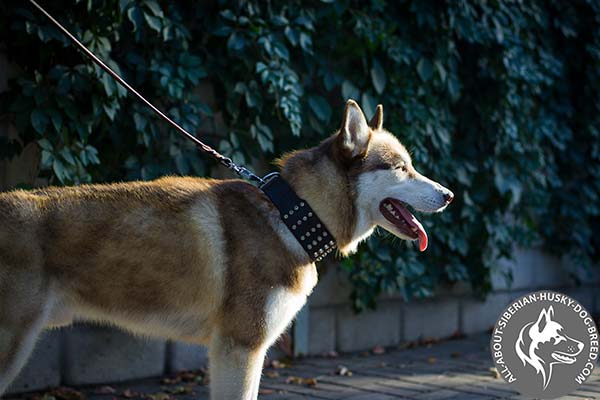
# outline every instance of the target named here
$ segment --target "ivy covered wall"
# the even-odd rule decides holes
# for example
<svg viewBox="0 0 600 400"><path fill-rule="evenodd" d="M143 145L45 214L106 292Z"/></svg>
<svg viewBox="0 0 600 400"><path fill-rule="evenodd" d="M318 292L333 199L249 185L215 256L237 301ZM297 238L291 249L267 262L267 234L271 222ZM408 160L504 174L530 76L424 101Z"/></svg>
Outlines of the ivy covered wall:
<svg viewBox="0 0 600 400"><path fill-rule="evenodd" d="M431 238L431 247L421 255L411 246L378 234L363 246L358 255L342 263L354 285L353 297L356 308L372 306L381 291L399 291L406 296L428 296L438 282L469 281L479 295L490 289L490 272L500 257L511 256L513 246L543 246L552 253L571 257L578 268L590 268L600 257L600 3L593 0L504 2L414 0L410 1L248 1L56 0L44 5L89 47L177 121L238 162L263 165L285 151L314 144L338 128L345 98L355 98L369 116L379 102L385 106L385 124L411 151L417 168L456 192L456 200L445 213L421 218ZM144 107L74 49L60 33L24 1L6 0L0 3L0 40L12 69L9 89L0 95L0 119L17 127L18 138L0 137L0 159L12 159L30 143L38 144L40 158L39 175L56 185L154 178L164 174L211 175L214 165L160 122ZM196 88L208 83L215 92L211 107ZM203 128L217 114L225 126L217 131Z"/></svg>

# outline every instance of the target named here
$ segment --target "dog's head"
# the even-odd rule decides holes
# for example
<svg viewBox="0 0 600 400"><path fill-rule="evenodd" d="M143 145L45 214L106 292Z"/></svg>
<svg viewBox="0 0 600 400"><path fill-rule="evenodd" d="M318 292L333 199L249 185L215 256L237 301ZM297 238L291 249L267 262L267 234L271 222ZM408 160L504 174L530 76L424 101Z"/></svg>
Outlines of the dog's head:
<svg viewBox="0 0 600 400"><path fill-rule="evenodd" d="M354 101L349 101L346 107L343 123L337 139L341 148L345 151L347 157L355 161L353 173L356 178L357 207L366 223L374 223L400 238L407 240L419 240L421 252L426 249L428 240L427 235L422 225L406 206L422 212L440 212L453 200L453 192L419 173L415 168L408 152L395 136L383 129L383 110L381 105L378 106L375 114L368 124L359 106Z"/></svg>
<svg viewBox="0 0 600 400"><path fill-rule="evenodd" d="M396 137L383 128L383 110L380 104L369 123L356 101L349 100L346 105L340 130L322 143L319 147L308 151L292 153L282 160L284 177L291 180L295 187L306 197L326 223L334 225L344 224L352 226L350 234L338 233L337 238L342 253L353 252L360 241L371 234L376 225L405 240L419 240L421 252L426 249L428 240L427 235L422 225L408 208L423 212L440 212L454 199L451 191L419 173L413 165L409 153ZM320 208L320 200L325 196L330 206ZM332 226L332 230L340 231L339 226ZM346 197L353 203L346 206ZM311 183L302 178L310 176ZM336 209L331 211L331 202ZM333 212L338 215L330 217Z"/></svg>
<svg viewBox="0 0 600 400"><path fill-rule="evenodd" d="M572 364L576 362L576 358L582 350L584 346L582 342L567 335L563 326L558 322L554 320L554 308L551 306L546 309L542 309L536 321L525 325L521 330L515 346L516 352L518 356L524 364L528 364L535 368L537 372L542 374L544 381L544 388L549 384L552 372L553 365L558 364Z"/></svg>
<svg viewBox="0 0 600 400"><path fill-rule="evenodd" d="M565 364L573 364L576 360L576 356L580 353L583 348L583 343L567 335L563 326L558 322L553 319L554 315L554 310L552 306L547 309L543 309L535 322L524 328L521 333L519 340L522 346L529 342L529 350L528 352L530 357L538 357L545 362L549 363L554 361ZM519 356L523 359L523 348Z"/></svg>

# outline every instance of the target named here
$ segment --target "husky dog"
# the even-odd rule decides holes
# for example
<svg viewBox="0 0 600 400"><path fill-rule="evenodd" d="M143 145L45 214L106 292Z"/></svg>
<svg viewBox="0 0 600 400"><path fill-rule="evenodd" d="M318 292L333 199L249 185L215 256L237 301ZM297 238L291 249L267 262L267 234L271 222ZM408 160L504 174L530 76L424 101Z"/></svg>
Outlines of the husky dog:
<svg viewBox="0 0 600 400"><path fill-rule="evenodd" d="M544 391L550 382L552 375L554 365L559 364L572 364L576 362L576 357L580 354L584 347L583 343L565 334L563 326L558 322L553 320L554 314L554 308L551 306L546 309L542 309L537 320L526 324L521 330L515 346L516 353L522 362L524 366L528 364L536 370L542 377Z"/></svg>
<svg viewBox="0 0 600 400"><path fill-rule="evenodd" d="M8 192L0 194L0 393L5 390L24 364L40 332L46 327L66 326L76 319L91 320L117 325L132 332L209 346L212 399L256 399L266 350L287 327L317 283L317 268L283 222L277 209L259 188L240 180L219 180L184 177L168 177L149 182L135 182ZM427 247L427 234L407 206L422 212L440 212L454 199L451 191L415 171L408 152L393 135L382 128L383 112L381 105L369 123L355 101L348 101L340 130L314 148L292 152L279 160L282 176L302 199L306 200L334 237L341 255L347 255L379 225L403 240L418 240L422 251Z"/></svg>

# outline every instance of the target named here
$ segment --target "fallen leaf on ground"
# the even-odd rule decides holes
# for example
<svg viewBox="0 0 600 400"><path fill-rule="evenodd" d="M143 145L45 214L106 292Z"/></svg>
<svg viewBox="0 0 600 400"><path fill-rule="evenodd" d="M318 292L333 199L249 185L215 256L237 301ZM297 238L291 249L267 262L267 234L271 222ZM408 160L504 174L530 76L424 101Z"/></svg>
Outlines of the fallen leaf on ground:
<svg viewBox="0 0 600 400"><path fill-rule="evenodd" d="M259 389L259 394L263 395L267 395L275 393L275 390L271 389Z"/></svg>
<svg viewBox="0 0 600 400"><path fill-rule="evenodd" d="M433 357L429 357L427 360L428 363L431 364L435 364L437 362L437 358Z"/></svg>
<svg viewBox="0 0 600 400"><path fill-rule="evenodd" d="M305 380L305 384L308 386L315 386L317 385L317 381L316 378L309 378Z"/></svg>
<svg viewBox="0 0 600 400"><path fill-rule="evenodd" d="M65 387L59 387L54 389L53 389L47 393L49 395L59 400L82 400L86 398L84 394L78 391L71 388Z"/></svg>
<svg viewBox="0 0 600 400"><path fill-rule="evenodd" d="M291 384L302 384L304 378L293 376L291 376L286 379L286 383Z"/></svg>
<svg viewBox="0 0 600 400"><path fill-rule="evenodd" d="M272 360L270 366L276 369L280 369L287 368L291 365L282 361L276 360Z"/></svg>
<svg viewBox="0 0 600 400"><path fill-rule="evenodd" d="M347 367L342 365L338 365L336 370L336 374L342 376L352 376L352 373Z"/></svg>
<svg viewBox="0 0 600 400"><path fill-rule="evenodd" d="M286 379L286 383L291 384L301 385L310 386L314 386L317 384L317 380L314 378L306 378L294 376L291 376Z"/></svg>
<svg viewBox="0 0 600 400"><path fill-rule="evenodd" d="M466 337L465 333L464 333L460 331L456 331L447 339L451 340L455 340L462 339Z"/></svg>
<svg viewBox="0 0 600 400"><path fill-rule="evenodd" d="M171 400L172 398L172 396L167 393L161 392L153 394L148 394L144 396L145 399L150 400Z"/></svg>
<svg viewBox="0 0 600 400"><path fill-rule="evenodd" d="M492 374L492 375L495 379L499 379L500 378L500 374L496 368L497 367L492 367L488 369Z"/></svg>
<svg viewBox="0 0 600 400"><path fill-rule="evenodd" d="M372 349L372 353L376 355L380 355L385 353L385 348L382 346L378 346L380 345L376 346Z"/></svg>
<svg viewBox="0 0 600 400"><path fill-rule="evenodd" d="M207 369L203 368L202 369L190 371L182 371L173 376L164 378L160 381L163 384L171 385L183 382L188 382L197 384L202 385L207 385L209 381L208 373Z"/></svg>
<svg viewBox="0 0 600 400"><path fill-rule="evenodd" d="M27 399L30 400L56 400L56 398L50 394L48 393L36 393Z"/></svg>
<svg viewBox="0 0 600 400"><path fill-rule="evenodd" d="M419 342L420 345L429 346L433 344L436 344L442 341L438 338L422 338Z"/></svg>
<svg viewBox="0 0 600 400"><path fill-rule="evenodd" d="M96 394L112 394L116 393L116 389L110 386L102 386L95 391Z"/></svg>
<svg viewBox="0 0 600 400"><path fill-rule="evenodd" d="M183 386L179 385L181 386L175 386L177 387L167 389L167 392L171 394L188 394L192 392L193 390L194 389L190 386Z"/></svg>
<svg viewBox="0 0 600 400"><path fill-rule="evenodd" d="M177 376L181 381L192 382L196 382L199 378L203 378L205 374L205 372L200 370L196 371L184 371L178 374Z"/></svg>
<svg viewBox="0 0 600 400"><path fill-rule="evenodd" d="M266 372L265 370L265 375L270 378L276 378L280 376L278 372L276 371L267 370Z"/></svg>
<svg viewBox="0 0 600 400"><path fill-rule="evenodd" d="M122 396L126 398L132 398L139 397L139 393L135 392L130 389L126 389L126 390L122 392Z"/></svg>

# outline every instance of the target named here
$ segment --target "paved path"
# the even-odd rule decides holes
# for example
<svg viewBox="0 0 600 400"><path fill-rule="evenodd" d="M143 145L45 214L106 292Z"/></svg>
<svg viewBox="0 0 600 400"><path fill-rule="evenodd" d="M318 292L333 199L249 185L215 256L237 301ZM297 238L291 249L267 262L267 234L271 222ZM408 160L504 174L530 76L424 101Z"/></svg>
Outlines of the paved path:
<svg viewBox="0 0 600 400"><path fill-rule="evenodd" d="M489 335L479 335L473 337L402 350L389 350L382 354L367 353L346 355L333 358L307 358L295 361L290 365L280 363L266 369L263 376L260 398L265 400L296 399L323 399L380 400L397 399L430 400L451 400L521 399L511 388L491 370L492 364L488 349ZM189 373L169 378L159 378L109 386L86 387L75 390L65 388L41 394L21 396L33 400L80 400L86 398L92 400L134 399L139 400L208 400L208 389L203 383L203 373ZM600 399L600 368L597 368L581 390L561 399Z"/></svg>

